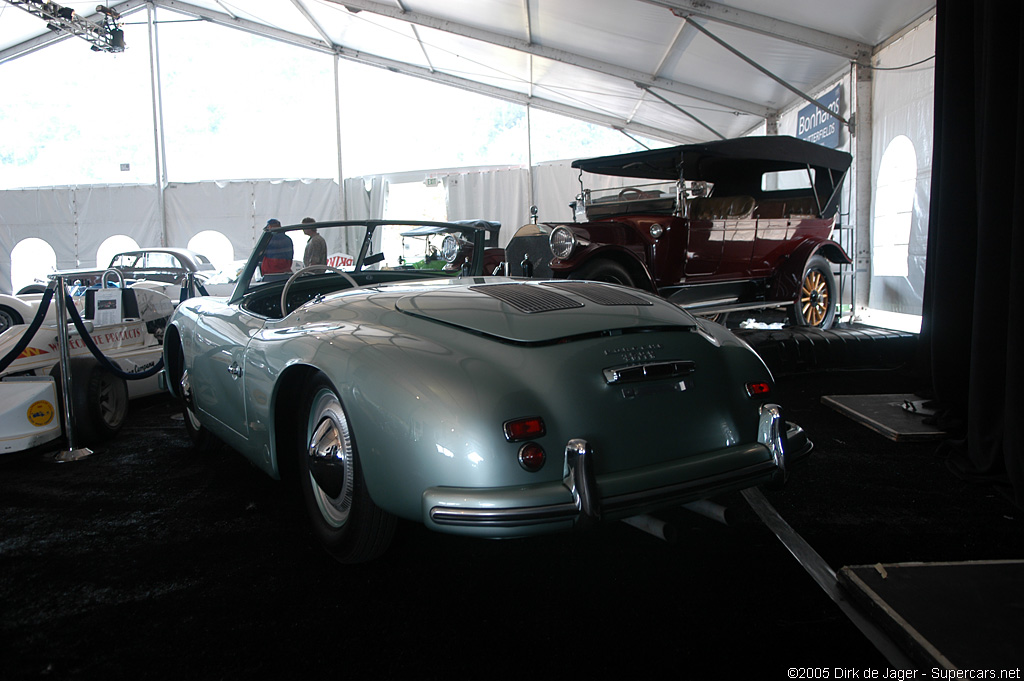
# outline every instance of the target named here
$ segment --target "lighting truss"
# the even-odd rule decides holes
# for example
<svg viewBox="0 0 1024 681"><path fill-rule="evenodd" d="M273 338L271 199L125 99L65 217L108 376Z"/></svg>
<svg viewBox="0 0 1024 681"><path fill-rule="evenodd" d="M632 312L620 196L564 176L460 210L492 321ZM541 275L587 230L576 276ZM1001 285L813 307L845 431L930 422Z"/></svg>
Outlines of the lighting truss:
<svg viewBox="0 0 1024 681"><path fill-rule="evenodd" d="M65 33L79 37L91 43L91 50L115 53L124 51L125 47L124 36L119 21L121 14L103 5L97 5L96 11L104 17L98 23L80 16L72 9L53 2L41 0L5 0L10 4L46 21L47 28L56 33Z"/></svg>

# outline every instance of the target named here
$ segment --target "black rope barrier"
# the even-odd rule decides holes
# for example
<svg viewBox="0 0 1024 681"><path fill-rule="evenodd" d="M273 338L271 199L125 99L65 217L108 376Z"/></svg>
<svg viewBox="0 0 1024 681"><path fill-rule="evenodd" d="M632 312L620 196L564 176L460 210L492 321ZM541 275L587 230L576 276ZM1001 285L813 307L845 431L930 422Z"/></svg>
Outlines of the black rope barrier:
<svg viewBox="0 0 1024 681"><path fill-rule="evenodd" d="M28 346L37 332L41 325L53 296L54 292L54 288L48 287L45 290L35 317L30 324L29 327L9 353L0 360L0 372L5 371L12 362L15 361Z"/></svg>

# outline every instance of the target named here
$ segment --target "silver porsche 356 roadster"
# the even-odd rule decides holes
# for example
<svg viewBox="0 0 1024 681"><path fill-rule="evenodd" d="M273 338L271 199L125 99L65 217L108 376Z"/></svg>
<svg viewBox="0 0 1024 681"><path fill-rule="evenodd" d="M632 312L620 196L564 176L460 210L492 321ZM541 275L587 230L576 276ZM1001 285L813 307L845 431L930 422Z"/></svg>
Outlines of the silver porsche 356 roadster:
<svg viewBox="0 0 1024 681"><path fill-rule="evenodd" d="M772 398L773 378L757 354L723 327L694 317L662 298L606 282L522 280L482 276L488 225L379 221L317 224L338 267L322 265L285 275L260 273L260 263L273 234L263 234L230 298L198 297L180 304L168 325L164 344L168 387L182 402L187 430L199 448L223 440L272 477L298 480L315 535L340 562L368 561L387 549L399 517L421 522L434 530L493 538L566 530L604 519L619 519L764 483L782 483L790 466L809 455L812 445L799 426L785 422ZM459 266L424 267L433 256ZM421 244L425 235L441 244Z"/></svg>

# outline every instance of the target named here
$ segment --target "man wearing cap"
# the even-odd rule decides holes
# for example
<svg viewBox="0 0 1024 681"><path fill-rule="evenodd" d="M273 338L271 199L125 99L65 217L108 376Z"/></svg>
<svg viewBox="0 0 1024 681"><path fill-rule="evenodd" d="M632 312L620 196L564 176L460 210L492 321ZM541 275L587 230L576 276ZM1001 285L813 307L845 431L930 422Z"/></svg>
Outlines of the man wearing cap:
<svg viewBox="0 0 1024 681"><path fill-rule="evenodd" d="M327 261L327 245L325 239L317 233L316 227L311 226L303 229L303 233L309 238L304 250L303 265L306 267L313 265L326 265ZM315 218L307 217L302 219L302 224L307 225L314 225L316 222Z"/></svg>
<svg viewBox="0 0 1024 681"><path fill-rule="evenodd" d="M265 251L261 264L261 270L264 277L271 274L291 273L294 248L291 239L283 232L275 232L272 237ZM267 223L264 229L268 231L274 228L278 228L282 225L279 220L272 218Z"/></svg>

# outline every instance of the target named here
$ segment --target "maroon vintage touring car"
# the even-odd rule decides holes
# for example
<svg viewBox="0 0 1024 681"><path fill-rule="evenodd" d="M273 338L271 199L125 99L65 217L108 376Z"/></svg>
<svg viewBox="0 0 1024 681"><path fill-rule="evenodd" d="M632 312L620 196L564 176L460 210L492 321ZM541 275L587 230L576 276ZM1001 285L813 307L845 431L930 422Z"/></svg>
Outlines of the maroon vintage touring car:
<svg viewBox="0 0 1024 681"><path fill-rule="evenodd" d="M851 163L851 155L790 137L773 136L733 139L575 161L571 166L581 170L581 193L573 205L576 222L530 224L519 230L505 249L509 274L518 277L587 279L617 283L649 290L700 314L789 305L793 323L827 328L834 322L838 299L833 264L851 263L848 253L831 238L839 202L839 191ZM606 189L582 188L585 176L590 183L611 182L597 175L631 178L631 186Z"/></svg>

